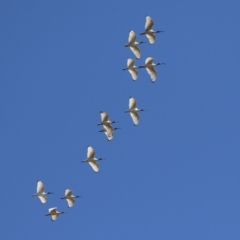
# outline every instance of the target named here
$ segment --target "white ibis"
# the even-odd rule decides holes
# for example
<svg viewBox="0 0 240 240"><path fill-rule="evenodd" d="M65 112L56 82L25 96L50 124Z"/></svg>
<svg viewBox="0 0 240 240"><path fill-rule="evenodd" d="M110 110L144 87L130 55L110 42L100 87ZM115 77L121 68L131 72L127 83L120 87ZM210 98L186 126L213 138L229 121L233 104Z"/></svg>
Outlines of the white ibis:
<svg viewBox="0 0 240 240"><path fill-rule="evenodd" d="M64 214L66 212L61 212L57 211L57 207L53 207L55 208L49 208L48 210L48 214L44 215L47 216L51 216L52 221L55 221L58 217L60 214Z"/></svg>
<svg viewBox="0 0 240 240"><path fill-rule="evenodd" d="M73 206L75 201L75 198L79 198L82 196L75 196L72 194L72 190L68 189L66 189L65 192L65 196L60 199L66 199L69 208Z"/></svg>
<svg viewBox="0 0 240 240"><path fill-rule="evenodd" d="M45 193L44 190L44 186L42 182L38 180L37 183L37 193L32 196L34 197L38 197L40 199L41 203L46 203L47 197L46 195L50 194L54 194L51 192L49 192Z"/></svg>
<svg viewBox="0 0 240 240"><path fill-rule="evenodd" d="M95 153L94 149L90 146L88 146L87 151L87 159L86 159L81 162L88 162L92 168L94 172L98 172L99 171L99 167L97 161L101 160L105 160L102 158L95 158Z"/></svg>
<svg viewBox="0 0 240 240"><path fill-rule="evenodd" d="M154 34L156 33L165 32L163 31L154 31L152 28L154 23L150 16L146 16L145 29L145 31L139 35L146 35L146 36L148 39L150 44L153 44L155 42L155 38L156 38Z"/></svg>
<svg viewBox="0 0 240 240"><path fill-rule="evenodd" d="M139 50L138 45L143 43L145 42L137 42L136 39L136 33L135 35L134 31L130 30L132 31L129 31L128 44L125 45L125 47L129 47L134 54L137 59L141 58L140 57L140 48Z"/></svg>
<svg viewBox="0 0 240 240"><path fill-rule="evenodd" d="M135 126L139 123L139 117L138 112L141 111L146 111L143 109L139 109L136 107L137 103L135 99L132 97L130 97L129 100L129 110L125 111L125 113L130 113L130 115L132 119Z"/></svg>
<svg viewBox="0 0 240 240"><path fill-rule="evenodd" d="M149 58L146 58L145 63L146 64L138 67L141 68L146 68L147 71L150 76L152 82L154 83L156 81L157 73L155 69L154 70L154 66L162 65L164 64L165 66L165 63L156 63L156 65L153 61L155 60L151 57L147 57Z"/></svg>
<svg viewBox="0 0 240 240"><path fill-rule="evenodd" d="M130 58L128 58L127 63L127 68L123 69L124 70L128 70L131 75L132 79L135 80L137 79L138 75L138 73L136 69L139 68L134 65L134 60Z"/></svg>

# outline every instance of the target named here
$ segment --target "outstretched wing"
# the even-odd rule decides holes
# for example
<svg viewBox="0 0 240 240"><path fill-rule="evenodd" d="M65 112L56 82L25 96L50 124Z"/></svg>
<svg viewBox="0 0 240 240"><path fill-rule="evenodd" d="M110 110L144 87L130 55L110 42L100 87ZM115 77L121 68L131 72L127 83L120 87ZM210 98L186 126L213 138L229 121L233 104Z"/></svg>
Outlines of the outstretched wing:
<svg viewBox="0 0 240 240"><path fill-rule="evenodd" d="M130 112L131 117L135 126L136 125L139 123L139 116L137 112L132 113L134 112Z"/></svg>
<svg viewBox="0 0 240 240"><path fill-rule="evenodd" d="M130 98L129 99L129 109L134 109L135 108L137 103L136 104L136 100L132 97Z"/></svg>
<svg viewBox="0 0 240 240"><path fill-rule="evenodd" d="M150 44L153 44L155 42L155 38L156 38L154 34L155 33L150 33L150 32L146 34L146 36L148 39Z"/></svg>
<svg viewBox="0 0 240 240"><path fill-rule="evenodd" d="M57 212L56 211L57 207L53 207L55 208L49 208L49 210L48 208L49 214L53 214Z"/></svg>
<svg viewBox="0 0 240 240"><path fill-rule="evenodd" d="M131 30L129 33L128 43L130 44L135 42L136 40L136 33L135 35L134 31Z"/></svg>
<svg viewBox="0 0 240 240"><path fill-rule="evenodd" d="M145 31L150 31L148 30L152 29L153 23L154 25L153 21L150 16L146 16L145 29Z"/></svg>
<svg viewBox="0 0 240 240"><path fill-rule="evenodd" d="M127 67L129 68L130 67L134 67L134 60L130 58L128 58L127 63Z"/></svg>
<svg viewBox="0 0 240 240"><path fill-rule="evenodd" d="M113 129L111 125L109 124L107 125L105 125L103 126L105 130L105 133L109 141L113 139Z"/></svg>
<svg viewBox="0 0 240 240"><path fill-rule="evenodd" d="M131 46L130 48L133 53L134 53L135 57L139 59L140 57L140 48L139 50L138 46Z"/></svg>
<svg viewBox="0 0 240 240"><path fill-rule="evenodd" d="M90 161L88 162L94 171L97 172L99 171L99 169L98 165L96 161Z"/></svg>
<svg viewBox="0 0 240 240"><path fill-rule="evenodd" d="M73 206L75 201L74 198L67 198L66 201L67 199L68 207L72 207Z"/></svg>
<svg viewBox="0 0 240 240"><path fill-rule="evenodd" d="M94 158L95 152L94 150L90 145L87 150L87 158Z"/></svg>
<svg viewBox="0 0 240 240"><path fill-rule="evenodd" d="M45 195L38 196L39 200L40 198L41 203L46 203L47 200Z"/></svg>
<svg viewBox="0 0 240 240"><path fill-rule="evenodd" d="M108 118L109 118L107 113L105 112L100 112L101 117L101 121L104 122L108 120Z"/></svg>
<svg viewBox="0 0 240 240"><path fill-rule="evenodd" d="M153 63L154 59L152 57L148 57L147 59L146 57L145 64L145 65L149 65Z"/></svg>
<svg viewBox="0 0 240 240"><path fill-rule="evenodd" d="M68 189L66 189L65 192L65 197L68 197L72 195L72 190Z"/></svg>
<svg viewBox="0 0 240 240"><path fill-rule="evenodd" d="M138 73L136 69L128 69L129 73L130 73L133 80L136 80L138 76Z"/></svg>
<svg viewBox="0 0 240 240"><path fill-rule="evenodd" d="M44 186L42 182L40 181L38 181L37 184L37 193L42 193L44 190Z"/></svg>
<svg viewBox="0 0 240 240"><path fill-rule="evenodd" d="M58 215L56 214L52 215L51 216L52 221L55 221L57 219Z"/></svg>
<svg viewBox="0 0 240 240"><path fill-rule="evenodd" d="M152 82L155 82L156 80L157 74L156 70L152 67L150 67L146 68L147 71L150 76Z"/></svg>

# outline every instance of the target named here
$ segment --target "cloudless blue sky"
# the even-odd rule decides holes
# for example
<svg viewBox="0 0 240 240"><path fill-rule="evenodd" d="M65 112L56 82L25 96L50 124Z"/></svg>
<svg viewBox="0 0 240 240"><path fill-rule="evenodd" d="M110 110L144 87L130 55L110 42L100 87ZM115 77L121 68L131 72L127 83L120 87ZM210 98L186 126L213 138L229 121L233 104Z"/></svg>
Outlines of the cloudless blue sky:
<svg viewBox="0 0 240 240"><path fill-rule="evenodd" d="M239 93L240 85L240 23L240 1L205 1L175 0L151 1L28 1L6 0L0 2L0 84L1 128L0 147L1 165L0 171L1 191L0 205L1 219L0 239L116 239L213 240L240 240L240 155L239 151L240 129ZM138 33L143 32L146 14L154 19L154 29L166 31L157 35L155 45L141 44L141 58L134 63L141 66L149 55L159 62L166 62L165 66L157 66L158 75L157 80L153 85L145 69L139 69L139 79L133 83L128 72L122 70L126 65L127 58L134 57L131 51L123 46L127 43L129 29ZM120 121L114 126L122 128L115 132L114 139L109 143L105 135L99 132L100 110L109 112L111 119ZM128 100L131 95L138 101L138 107L149 110L140 114L140 124L135 128L129 115L123 112L128 109ZM100 170L96 175L89 166L80 161L85 159L88 144L94 147L97 157L105 157L105 161L99 162ZM36 190L37 179L43 181L46 191L53 191L55 195L50 195L46 204L41 204L39 200L32 197ZM82 196L70 210L65 201L60 200L66 188L73 189L74 193ZM54 222L44 216L49 208L57 206L60 211L68 211ZM137 39L146 41L145 36L138 35Z"/></svg>

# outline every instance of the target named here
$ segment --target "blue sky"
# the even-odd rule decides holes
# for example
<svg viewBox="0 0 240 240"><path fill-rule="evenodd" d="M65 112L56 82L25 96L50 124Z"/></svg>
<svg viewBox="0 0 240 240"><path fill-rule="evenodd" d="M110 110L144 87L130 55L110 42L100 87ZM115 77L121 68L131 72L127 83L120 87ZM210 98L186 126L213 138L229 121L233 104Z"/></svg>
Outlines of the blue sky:
<svg viewBox="0 0 240 240"><path fill-rule="evenodd" d="M51 1L9 1L0 1L0 52L1 59L0 84L1 126L0 151L1 161L0 178L2 191L0 209L2 222L0 235L2 239L153 239L176 240L197 239L240 240L240 195L239 126L240 48L239 1ZM141 44L141 58L135 62L137 66L142 65L148 56L154 57L157 62L166 62L165 66L157 66L158 75L157 80L153 85L144 69L140 69L138 81L133 82L129 74L121 69L126 68L126 59L133 56L131 51L123 46L127 43L129 29L139 34L144 29L145 15L150 15L155 22L154 29L166 31L158 35L154 45ZM100 119L100 110L108 112L111 118L120 122L114 126L122 128L116 132L113 140L109 143L104 134L99 133L100 127L96 126ZM125 114L130 96L136 98L139 107L149 110L141 113L139 126L134 127L129 115ZM100 172L95 174L88 165L80 162L86 158L87 145L93 146L97 157L105 157L107 161L100 161ZM42 204L32 196L36 189L36 180L42 180L47 191L53 191L46 204ZM66 188L72 189L76 195L81 195L72 209L68 209L65 201L60 200ZM54 206L67 213L54 222L44 216L49 208ZM138 40L146 41L146 37L138 35Z"/></svg>

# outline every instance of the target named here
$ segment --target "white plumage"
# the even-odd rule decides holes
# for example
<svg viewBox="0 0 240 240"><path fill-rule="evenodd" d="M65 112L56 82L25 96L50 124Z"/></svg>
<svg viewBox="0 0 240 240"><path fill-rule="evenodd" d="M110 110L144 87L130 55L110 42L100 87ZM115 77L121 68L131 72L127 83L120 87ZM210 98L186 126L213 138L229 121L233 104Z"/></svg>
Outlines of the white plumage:
<svg viewBox="0 0 240 240"><path fill-rule="evenodd" d="M153 44L155 42L155 38L156 38L154 34L156 33L165 32L163 31L154 31L152 28L154 23L153 22L153 21L150 16L146 16L145 29L145 31L139 35L146 35L146 36L148 39L150 44Z"/></svg>
<svg viewBox="0 0 240 240"><path fill-rule="evenodd" d="M134 64L134 60L130 58L128 58L127 63L127 68L123 69L124 70L128 70L131 75L132 79L135 80L137 79L138 75L137 68Z"/></svg>
<svg viewBox="0 0 240 240"><path fill-rule="evenodd" d="M155 82L156 81L157 73L155 69L154 70L154 66L165 64L166 63L159 63L155 64L153 61L155 60L151 57L147 57L149 58L146 58L145 63L145 65L141 66L138 67L141 68L146 68L147 71L150 77L152 82Z"/></svg>
<svg viewBox="0 0 240 240"><path fill-rule="evenodd" d="M51 216L52 221L56 220L60 214L64 214L66 212L61 212L57 211L57 207L53 207L55 208L49 208L48 210L48 214L44 215L47 216Z"/></svg>
<svg viewBox="0 0 240 240"><path fill-rule="evenodd" d="M108 141L112 140L113 138L113 131L116 130L121 129L119 128L114 128L109 124L104 124L103 126L103 130L98 131L100 132L104 132L108 139Z"/></svg>
<svg viewBox="0 0 240 240"><path fill-rule="evenodd" d="M88 146L87 151L87 159L86 159L81 162L88 162L94 171L94 172L98 172L99 171L99 167L97 161L101 160L105 160L102 158L95 158L95 153L94 149L90 146Z"/></svg>
<svg viewBox="0 0 240 240"><path fill-rule="evenodd" d="M100 111L101 123L97 124L100 125L109 124L114 123L118 123L115 121L111 121L109 118L109 116L106 112Z"/></svg>
<svg viewBox="0 0 240 240"><path fill-rule="evenodd" d="M68 204L68 206L69 208L73 206L75 201L75 198L79 198L81 196L75 196L72 194L72 190L68 189L66 189L65 192L65 196L60 199L66 199L66 200Z"/></svg>
<svg viewBox="0 0 240 240"><path fill-rule="evenodd" d="M132 29L130 32L129 30L128 44L125 45L125 47L129 47L133 53L134 53L135 57L139 59L140 57L140 48L139 50L138 45L144 43L142 42L137 42L136 39L136 35L134 31Z"/></svg>
<svg viewBox="0 0 240 240"><path fill-rule="evenodd" d="M130 115L132 119L135 126L138 125L139 121L139 117L138 112L141 111L146 111L143 109L139 109L137 108L137 104L136 100L132 97L130 97L129 100L129 110L125 111L126 113L130 113Z"/></svg>
<svg viewBox="0 0 240 240"><path fill-rule="evenodd" d="M36 197L35 196L39 198L41 202L42 203L46 203L47 199L47 196L45 195L52 194L52 192L49 192L45 193L44 190L44 184L40 181L38 179L37 184L37 193L32 196Z"/></svg>

